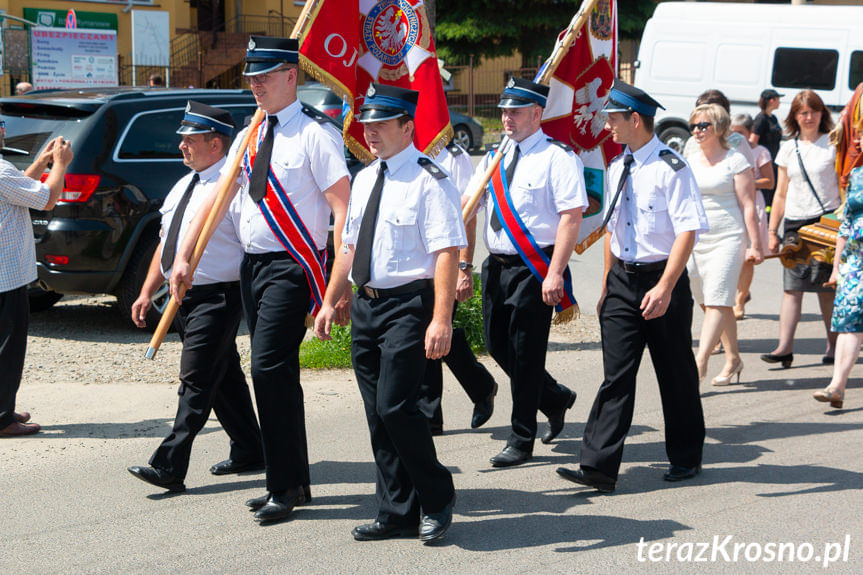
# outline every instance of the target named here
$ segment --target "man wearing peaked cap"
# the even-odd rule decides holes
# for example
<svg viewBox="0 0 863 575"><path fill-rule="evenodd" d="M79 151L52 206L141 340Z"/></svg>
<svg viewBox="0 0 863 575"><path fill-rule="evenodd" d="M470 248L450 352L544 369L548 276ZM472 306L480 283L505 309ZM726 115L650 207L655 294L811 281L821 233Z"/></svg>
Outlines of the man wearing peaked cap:
<svg viewBox="0 0 863 575"><path fill-rule="evenodd" d="M332 282L316 322L316 336L328 340L336 304L350 288L344 281L348 274L359 288L352 304L352 361L365 408L377 471L377 516L374 522L355 527L352 532L355 540L375 540L418 535L423 542L441 538L450 526L455 495L451 473L438 461L428 421L419 400L427 361L441 358L449 352L459 248L467 245L460 213L458 191L443 170L413 145L414 119L419 92L371 84L357 120L363 124L366 141L377 160L356 175L348 216L342 238L346 257L334 264Z"/></svg>
<svg viewBox="0 0 863 575"><path fill-rule="evenodd" d="M219 224L200 261L193 287L186 292L174 322L183 344L180 366L180 384L178 406L172 432L160 445L150 459L150 466L131 466L128 471L142 480L170 491L183 491L193 441L206 422L212 408L231 440L230 457L209 470L216 475L263 469L263 456L260 432L235 342L241 316L239 269L243 251L229 214ZM177 246L187 232L190 222L217 182L233 134L234 124L230 112L190 100L177 133L183 137L179 146L186 164L192 171L178 181L167 196L162 207L161 238L139 296L132 306L132 319L140 327L146 327L145 318L154 294L171 274Z"/></svg>
<svg viewBox="0 0 863 575"><path fill-rule="evenodd" d="M490 460L494 467L506 467L521 464L531 458L537 432L537 411L541 411L550 419L542 443L550 443L563 430L566 412L575 402L575 393L555 381L544 369L553 308L569 297L567 265L577 239L583 209L587 206L582 163L569 147L546 136L540 127L549 87L515 77L506 84L499 103L504 131L510 143L500 164L500 180L492 179L491 190L483 196L479 206L486 208L483 236L490 255L482 265L483 315L486 344L490 354L509 377L513 398L511 419L512 429L505 448ZM473 191L479 187L493 157L490 153L481 161L468 188ZM547 274L535 272L534 260L547 262ZM468 227L476 227L476 219L470 219Z"/></svg>
<svg viewBox="0 0 863 575"><path fill-rule="evenodd" d="M227 190L234 199L234 220L244 251L240 274L242 300L251 338L251 370L260 421L266 467L266 494L246 501L257 522L269 523L289 517L294 507L310 502L310 476L302 388L300 384L299 347L306 331L306 315L317 313L326 289L325 260L330 214L337 230L344 225L350 189L341 136L329 125L324 125L297 99L298 43L296 39L251 36L243 72L259 106L268 115L252 136L248 150L238 150L248 127L236 136L222 177L238 154L242 154L240 177ZM181 269L172 276L172 293L189 282L188 261L194 247L192 240L184 242L177 254ZM347 323L350 293L338 303L338 322ZM336 264L342 256L340 236L336 235ZM203 217L194 221L195 230L203 228Z"/></svg>
<svg viewBox="0 0 863 575"><path fill-rule="evenodd" d="M606 208L605 266L598 314L601 326L604 376L585 427L579 469L558 468L557 473L570 481L606 492L615 490L625 440L633 417L636 375L646 345L649 350L660 388L666 427L666 449L671 465L664 477L669 482L694 477L700 470L705 432L697 369L692 350L691 330L693 302L685 266L698 233L709 229L700 194L688 164L658 140L653 130L653 118L660 104L640 89L616 80L604 110L607 114L606 126L615 142L625 145L624 152L609 164L606 189L614 194Z"/></svg>

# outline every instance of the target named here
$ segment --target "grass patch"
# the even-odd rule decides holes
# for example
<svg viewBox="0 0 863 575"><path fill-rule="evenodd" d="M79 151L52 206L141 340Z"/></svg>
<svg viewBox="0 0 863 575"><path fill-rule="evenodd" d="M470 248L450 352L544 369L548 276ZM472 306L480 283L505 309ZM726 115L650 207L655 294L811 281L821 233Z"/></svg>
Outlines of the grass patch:
<svg viewBox="0 0 863 575"><path fill-rule="evenodd" d="M315 338L304 341L300 348L300 368L323 369L350 368L351 364L350 348L351 344L350 325L345 327L333 325L331 333L332 341L321 341ZM468 300L459 304L454 321L454 327L460 327L465 329L467 339L474 353L482 353L486 351L483 334L480 284L479 275L474 274L474 296Z"/></svg>

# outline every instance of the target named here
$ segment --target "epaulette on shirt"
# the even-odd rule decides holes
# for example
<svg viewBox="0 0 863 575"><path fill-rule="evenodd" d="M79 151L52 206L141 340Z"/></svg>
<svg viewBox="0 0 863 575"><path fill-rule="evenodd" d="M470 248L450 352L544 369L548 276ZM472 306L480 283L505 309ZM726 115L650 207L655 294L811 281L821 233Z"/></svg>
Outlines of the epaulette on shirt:
<svg viewBox="0 0 863 575"><path fill-rule="evenodd" d="M565 143L560 141L553 138L547 138L548 142L558 146L562 149L567 152L574 152L573 148Z"/></svg>
<svg viewBox="0 0 863 575"><path fill-rule="evenodd" d="M659 152L659 157L665 161L675 172L680 170L684 168L686 164L683 160L676 155L672 150L668 149L664 149Z"/></svg>
<svg viewBox="0 0 863 575"><path fill-rule="evenodd" d="M455 143L451 143L446 146L446 147L449 152L455 157L460 155L463 153L463 149Z"/></svg>
<svg viewBox="0 0 863 575"><path fill-rule="evenodd" d="M312 107L303 105L302 108L302 112L314 120L318 123L324 125L330 124L333 121L327 115L320 111Z"/></svg>
<svg viewBox="0 0 863 575"><path fill-rule="evenodd" d="M420 157L417 161L419 165L423 167L427 171L437 180L441 180L447 178L446 173L442 170L432 161L428 158L424 157Z"/></svg>

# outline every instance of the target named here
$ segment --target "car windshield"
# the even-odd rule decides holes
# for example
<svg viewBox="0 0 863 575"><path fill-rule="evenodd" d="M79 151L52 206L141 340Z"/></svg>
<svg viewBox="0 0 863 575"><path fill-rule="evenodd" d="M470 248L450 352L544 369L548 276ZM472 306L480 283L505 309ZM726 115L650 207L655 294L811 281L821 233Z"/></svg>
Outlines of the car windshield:
<svg viewBox="0 0 863 575"><path fill-rule="evenodd" d="M3 158L22 170L29 166L35 159L46 143L57 136L61 136L74 143L85 123L86 118L76 117L3 115L2 117L6 122L6 130L5 147L23 151L28 154L12 153L8 150L3 154Z"/></svg>

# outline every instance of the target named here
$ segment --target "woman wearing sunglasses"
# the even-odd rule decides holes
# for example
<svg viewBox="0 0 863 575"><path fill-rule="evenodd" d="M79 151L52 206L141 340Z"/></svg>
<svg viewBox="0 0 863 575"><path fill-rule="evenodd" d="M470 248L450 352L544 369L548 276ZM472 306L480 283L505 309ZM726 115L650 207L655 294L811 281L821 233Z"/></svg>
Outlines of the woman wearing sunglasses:
<svg viewBox="0 0 863 575"><path fill-rule="evenodd" d="M769 250L774 253L781 247L778 229L784 218L784 235L795 243L794 235L801 227L817 222L823 214L833 212L840 204L838 181L835 166L836 150L830 143L828 134L833 126L833 121L821 98L812 90L804 90L797 94L792 102L791 109L784 123L790 138L782 143L775 161L778 167L778 179L769 222ZM772 352L762 355L761 360L770 363L780 363L787 368L792 364L794 336L801 314L803 292L817 292L822 317L827 333L827 344L822 363L833 364L836 334L830 331L830 325L834 294L833 288L825 286L831 272L830 265L814 261L790 269L784 269L784 293L780 309L779 342Z"/></svg>
<svg viewBox="0 0 863 575"><path fill-rule="evenodd" d="M737 284L744 258L759 264L762 260L762 247L755 208L753 174L750 163L739 151L729 148L727 139L730 129L730 120L727 110L716 104L697 105L690 118L690 129L699 148L687 157L699 187L710 227L708 232L701 234L695 245L688 266L688 271L693 284L693 292L705 311L696 359L701 379L706 375L709 357L721 334L725 332L725 364L721 372L711 381L715 385L728 385L735 376L739 382L743 364L738 351L736 322L732 309L735 300ZM748 235L750 248L746 241Z"/></svg>

